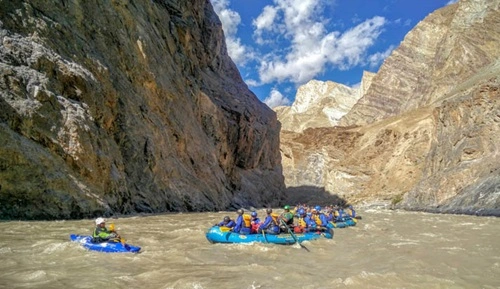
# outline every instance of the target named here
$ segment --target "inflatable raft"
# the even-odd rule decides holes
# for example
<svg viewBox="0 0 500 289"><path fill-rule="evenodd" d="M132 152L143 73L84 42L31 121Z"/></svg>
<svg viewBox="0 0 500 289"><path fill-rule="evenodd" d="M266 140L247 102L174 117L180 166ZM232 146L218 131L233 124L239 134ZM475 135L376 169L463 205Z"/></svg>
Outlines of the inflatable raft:
<svg viewBox="0 0 500 289"><path fill-rule="evenodd" d="M351 226L355 226L357 222L357 220L356 218L344 217L341 221L331 222L328 223L328 228L343 228Z"/></svg>
<svg viewBox="0 0 500 289"><path fill-rule="evenodd" d="M333 239L333 229L331 229L326 232L315 232L287 234L283 233L277 235L273 235L264 233L245 235L224 230L217 226L212 226L206 234L207 240L212 243L250 243L254 242L279 244L286 245L291 245L297 242L300 243L306 241L314 240L323 237L329 239Z"/></svg>
<svg viewBox="0 0 500 289"><path fill-rule="evenodd" d="M126 252L137 253L140 251L141 247L131 245L127 244L123 244L120 242L112 242L92 243L92 237L90 236L79 235L75 234L70 234L70 240L75 242L79 242L82 246L89 250L97 251L101 252L114 253Z"/></svg>

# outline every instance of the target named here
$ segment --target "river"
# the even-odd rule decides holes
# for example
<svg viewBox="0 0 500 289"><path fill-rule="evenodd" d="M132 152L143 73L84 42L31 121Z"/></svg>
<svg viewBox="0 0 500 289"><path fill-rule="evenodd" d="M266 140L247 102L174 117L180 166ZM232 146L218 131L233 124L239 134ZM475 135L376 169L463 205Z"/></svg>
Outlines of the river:
<svg viewBox="0 0 500 289"><path fill-rule="evenodd" d="M110 254L88 251L69 240L69 233L90 234L94 225L92 220L66 221L13 221L0 223L0 288L227 288L454 288L500 288L500 218L457 215L440 215L416 212L381 210L359 210L362 217L357 226L335 230L335 236L332 240L322 239L303 243L309 251L297 245L287 246L268 244L210 244L205 237L206 230L227 215L236 216L234 212L170 214L109 219L107 225L113 223L128 243L143 247L140 254Z"/></svg>

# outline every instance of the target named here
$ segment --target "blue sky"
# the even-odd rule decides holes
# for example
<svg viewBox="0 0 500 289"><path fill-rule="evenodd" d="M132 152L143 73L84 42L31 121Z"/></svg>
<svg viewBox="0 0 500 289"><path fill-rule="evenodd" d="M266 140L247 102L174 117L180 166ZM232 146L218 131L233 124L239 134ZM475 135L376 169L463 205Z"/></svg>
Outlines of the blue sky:
<svg viewBox="0 0 500 289"><path fill-rule="evenodd" d="M333 81L353 87L359 86L363 71L377 72L384 59L398 46L406 34L430 13L441 7L457 2L457 0L421 0L417 1L403 0L210 0L222 23L229 54L239 69L244 80L259 99L271 107L292 104L298 87L312 79Z"/></svg>

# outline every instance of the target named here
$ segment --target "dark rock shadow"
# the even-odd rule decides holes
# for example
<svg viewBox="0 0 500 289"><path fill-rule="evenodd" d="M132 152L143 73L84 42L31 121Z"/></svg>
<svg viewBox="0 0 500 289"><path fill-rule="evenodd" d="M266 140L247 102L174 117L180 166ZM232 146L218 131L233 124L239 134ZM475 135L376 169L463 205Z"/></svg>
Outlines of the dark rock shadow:
<svg viewBox="0 0 500 289"><path fill-rule="evenodd" d="M306 186L299 186L297 187L290 187L286 188L285 193L284 205L287 204L289 205L304 204L313 206L318 205L322 206L329 205L347 206L348 204L346 200L336 195L326 191L324 187Z"/></svg>

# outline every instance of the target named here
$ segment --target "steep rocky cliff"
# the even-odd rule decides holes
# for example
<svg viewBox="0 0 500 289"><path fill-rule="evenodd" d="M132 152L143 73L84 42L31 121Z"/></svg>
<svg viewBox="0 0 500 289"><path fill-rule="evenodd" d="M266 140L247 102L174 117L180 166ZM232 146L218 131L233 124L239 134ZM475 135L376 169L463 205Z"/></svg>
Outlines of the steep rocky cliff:
<svg viewBox="0 0 500 289"><path fill-rule="evenodd" d="M433 13L415 27L382 66L364 95L335 127L307 128L302 132L281 131L281 145L285 182L288 187L310 186L324 188L328 193L342 197L353 203L439 212L487 214L500 216L500 86L500 1L463 0L456 4L445 7Z"/></svg>
<svg viewBox="0 0 500 289"><path fill-rule="evenodd" d="M280 125L274 112L261 103L247 87L227 54L220 21L207 0L117 1L14 1L0 0L0 142L0 218L55 219L141 212L192 211L220 210L243 205L277 205L281 199L284 186L278 147Z"/></svg>

